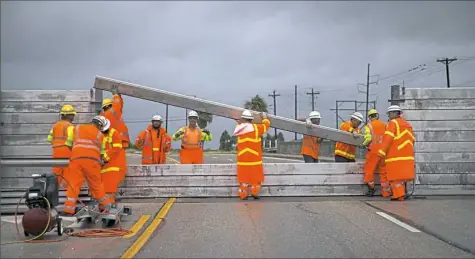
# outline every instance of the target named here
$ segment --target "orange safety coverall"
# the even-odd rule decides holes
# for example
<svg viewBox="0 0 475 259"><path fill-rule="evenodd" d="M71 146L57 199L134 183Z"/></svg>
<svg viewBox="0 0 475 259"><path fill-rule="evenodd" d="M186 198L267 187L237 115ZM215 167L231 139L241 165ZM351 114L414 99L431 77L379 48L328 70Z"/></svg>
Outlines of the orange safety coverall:
<svg viewBox="0 0 475 259"><path fill-rule="evenodd" d="M378 151L381 149L386 125L383 121L379 120L373 120L365 126L370 130L371 137L371 141L366 154L366 158L364 166L364 183L366 183L372 188L374 188L375 182L374 177L374 173L377 168L380 176L381 190L381 195L384 197L389 197L390 193L390 188L389 183L387 179L387 175L386 168L384 160L381 160L378 155Z"/></svg>
<svg viewBox="0 0 475 259"><path fill-rule="evenodd" d="M358 148L354 145L350 145L342 142L336 142L334 155L343 157L351 161L355 161L356 155L356 148ZM361 132L359 128L354 129L350 121L347 121L340 124L340 130L352 133L355 132L359 134L361 134Z"/></svg>
<svg viewBox="0 0 475 259"><path fill-rule="evenodd" d="M118 131L112 128L107 134L104 138L102 143L103 147L103 159L105 163L102 167L101 174L102 181L105 193L108 195L111 201L115 203L116 199L116 195L118 187L125 177L126 176L127 168L126 154L125 149L122 148L122 139Z"/></svg>
<svg viewBox="0 0 475 259"><path fill-rule="evenodd" d="M69 165L69 174L68 180L71 186L68 186L66 194L67 198L64 204L64 212L68 214L75 214L76 202L78 198L81 186L86 181L92 195L99 203L99 206L101 210L112 203L111 199L105 193L101 177L101 162L100 164L102 144L104 135L94 124L83 124L75 127L71 139L67 139L67 145L72 148Z"/></svg>
<svg viewBox="0 0 475 259"><path fill-rule="evenodd" d="M180 154L180 164L203 164L204 160L204 154L201 143L204 137L203 134L206 134L199 128L191 128L185 125L184 129L184 133L182 137L182 140Z"/></svg>
<svg viewBox="0 0 475 259"><path fill-rule="evenodd" d="M258 197L261 187L261 185L264 180L264 171L262 163L262 143L261 136L267 132L270 126L270 121L267 119L263 119L262 124L240 123L239 122L234 134L238 137L237 148L237 178L239 185L238 192L240 199L246 199L249 194L249 184L251 188L251 195L254 197Z"/></svg>
<svg viewBox="0 0 475 259"><path fill-rule="evenodd" d="M385 131L382 145L378 152L379 156L385 159L387 173L387 177L391 185L392 191L392 199L404 200L405 196L405 181L413 181L415 177L414 143L415 139L411 125L405 120L401 118L397 118L392 120L388 123Z"/></svg>
<svg viewBox="0 0 475 259"><path fill-rule="evenodd" d="M159 130L155 129L151 124L146 129L139 133L137 137L135 143L135 147L142 148L142 164L166 164L166 153L170 151L171 145L171 139L164 128L160 127Z"/></svg>
<svg viewBox="0 0 475 259"><path fill-rule="evenodd" d="M66 120L61 120L56 123L52 128L48 136L48 142L50 142L53 150L52 155L53 158L60 158L69 159L71 152L69 148L66 144L68 138L68 134L72 134L74 127L72 123ZM67 188L67 182L62 179L66 178L69 172L68 167L53 167L52 169L57 178L58 184L58 188Z"/></svg>
<svg viewBox="0 0 475 259"><path fill-rule="evenodd" d="M318 143L318 137L308 135L304 135L303 137L301 150L301 154L309 156L316 160L318 160L319 157L320 143Z"/></svg>
<svg viewBox="0 0 475 259"><path fill-rule="evenodd" d="M104 116L110 121L111 125L110 127L116 129L120 134L122 138L122 144L124 149L128 149L130 141L128 129L126 125L123 120L123 99L119 94L114 94L112 102L112 106L109 110L105 111L102 110L100 115Z"/></svg>

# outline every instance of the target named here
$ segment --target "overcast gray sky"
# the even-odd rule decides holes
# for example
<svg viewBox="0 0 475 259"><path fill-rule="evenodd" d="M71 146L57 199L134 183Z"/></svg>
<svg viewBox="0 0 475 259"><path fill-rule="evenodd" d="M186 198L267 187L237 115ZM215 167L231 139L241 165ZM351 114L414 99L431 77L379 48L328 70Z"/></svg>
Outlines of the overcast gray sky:
<svg viewBox="0 0 475 259"><path fill-rule="evenodd" d="M310 96L305 94L312 87L319 92L315 107L323 114L322 124L335 128L335 113L329 109L335 108L335 100L364 100L365 94L357 92L357 84L366 82L367 63L371 63L372 81L378 81L371 88L371 100L377 99L378 110L386 110L388 103L390 85L404 83L406 87L446 87L445 66L435 60L442 57L457 57L461 59L451 64L451 85L467 87L475 85L475 2L404 1L398 2L270 2L221 2L217 1L203 2L136 2L35 2L1 2L1 89L91 89L95 74L238 106L256 94L263 95L270 105L273 101L268 95L275 89L281 95L277 100L277 113L282 116L294 117L294 85L298 85L299 117L305 117L311 110ZM127 97L124 116L134 138L148 123L137 123L132 121L148 120L156 111L164 117L165 111L164 105ZM217 147L223 129L234 130L234 121L216 117L209 127L214 135L213 147ZM171 107L169 117L175 121L169 123L170 134L185 123L185 110ZM401 73L424 63L426 69ZM293 133L285 133L286 139L293 138ZM349 112L341 114L346 120ZM348 104L344 108L353 108Z"/></svg>

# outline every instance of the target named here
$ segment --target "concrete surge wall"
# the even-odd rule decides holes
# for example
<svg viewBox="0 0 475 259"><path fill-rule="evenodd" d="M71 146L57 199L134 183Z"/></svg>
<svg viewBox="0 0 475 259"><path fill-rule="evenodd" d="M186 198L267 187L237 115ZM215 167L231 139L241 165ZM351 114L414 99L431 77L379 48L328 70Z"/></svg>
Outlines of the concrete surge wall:
<svg viewBox="0 0 475 259"><path fill-rule="evenodd" d="M475 88L409 89L403 89L393 85L392 96L393 104L399 104L404 111L404 117L412 124L416 139L415 150L416 168L419 184L431 189L444 190L443 194L468 194L475 195Z"/></svg>
<svg viewBox="0 0 475 259"><path fill-rule="evenodd" d="M279 142L277 148L277 153L281 154L296 155L300 155L302 144L302 140L292 140L294 141ZM333 158L334 157L335 141L325 140L321 143L320 152L320 156L325 157L329 157ZM357 149L356 157L360 159L364 159L365 155L365 151L360 149Z"/></svg>

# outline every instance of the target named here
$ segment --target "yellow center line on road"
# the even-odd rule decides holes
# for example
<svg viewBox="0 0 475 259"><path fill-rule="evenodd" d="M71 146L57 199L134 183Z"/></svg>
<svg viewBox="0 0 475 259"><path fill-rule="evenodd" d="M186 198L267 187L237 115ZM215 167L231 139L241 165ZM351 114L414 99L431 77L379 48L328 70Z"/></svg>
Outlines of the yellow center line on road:
<svg viewBox="0 0 475 259"><path fill-rule="evenodd" d="M149 219L152 216L150 215L144 215L140 217L140 218L133 226L133 227L129 230L133 232L129 234L123 236L123 238L129 238L135 236L144 225Z"/></svg>
<svg viewBox="0 0 475 259"><path fill-rule="evenodd" d="M167 157L167 159L168 159L175 163L175 164L179 164L180 162L170 157Z"/></svg>
<svg viewBox="0 0 475 259"><path fill-rule="evenodd" d="M167 214L171 207L174 203L176 200L176 198L170 198L160 210L156 217L153 220L147 228L137 239L127 250L121 257L121 259L129 258L133 258L147 242L156 229L160 224Z"/></svg>

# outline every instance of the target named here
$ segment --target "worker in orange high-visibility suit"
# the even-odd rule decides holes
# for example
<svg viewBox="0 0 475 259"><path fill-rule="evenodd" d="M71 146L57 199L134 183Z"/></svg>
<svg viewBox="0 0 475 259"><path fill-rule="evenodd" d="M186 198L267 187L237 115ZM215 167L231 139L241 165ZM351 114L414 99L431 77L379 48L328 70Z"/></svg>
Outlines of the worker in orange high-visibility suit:
<svg viewBox="0 0 475 259"><path fill-rule="evenodd" d="M256 124L252 123L253 119L253 114L248 110L244 110L238 123L234 131L234 136L237 136L237 178L239 185L238 193L240 199L244 200L248 198L250 185L250 194L256 199L258 199L262 183L264 182L264 171L262 161L262 143L261 136L267 132L270 126L270 122L264 113L259 114L262 120L262 124Z"/></svg>
<svg viewBox="0 0 475 259"><path fill-rule="evenodd" d="M309 135L304 135L302 141L301 153L303 156L305 163L318 163L320 145L323 140L324 139ZM312 111L306 120L306 124L310 129L314 125L320 125L320 121L321 117L320 113L316 111Z"/></svg>
<svg viewBox="0 0 475 259"><path fill-rule="evenodd" d="M411 124L401 117L402 110L398 105L393 105L388 108L388 116L390 120L387 125L385 131L382 145L377 154L386 162L387 176L390 183L392 191L392 200L404 200L406 195L405 184L408 181L413 181L415 177L415 170L414 147L415 139Z"/></svg>
<svg viewBox="0 0 475 259"><path fill-rule="evenodd" d="M194 111L190 111L188 115L189 125L181 128L173 135L172 140L176 141L180 139L182 140L180 153L180 164L203 164L204 158L204 154L202 144L205 141L211 141L212 137L211 133L206 129L201 130L197 125L198 117L198 113Z"/></svg>
<svg viewBox="0 0 475 259"><path fill-rule="evenodd" d="M104 163L102 167L101 173L101 177L105 192L109 197L114 204L116 201L116 194L119 186L126 176L127 168L126 153L122 146L122 138L117 130L110 128L110 121L106 119L106 123L105 130L103 132L105 136L102 143L102 155Z"/></svg>
<svg viewBox="0 0 475 259"><path fill-rule="evenodd" d="M69 164L69 172L67 180L70 184L66 191L67 198L64 204L64 214L74 215L76 211L76 203L82 184L86 181L93 198L99 202L99 207L101 211L109 210L112 205L112 201L105 193L101 177L101 168L104 163L102 156L102 144L104 137L103 130L107 130L108 125L104 116L95 116L89 124L83 124L75 126L72 136L67 141L66 145L71 147L71 154Z"/></svg>
<svg viewBox="0 0 475 259"><path fill-rule="evenodd" d="M381 195L385 198L390 196L390 188L387 176L385 164L384 160L379 160L378 152L381 148L385 131L386 125L383 121L379 120L379 115L376 109L371 109L368 114L369 123L364 126L364 137L365 139L361 146L367 147L366 159L364 166L364 178L363 182L367 184L368 188L367 196L373 196L375 191L375 185L374 174L377 169L379 173L381 188Z"/></svg>
<svg viewBox="0 0 475 259"><path fill-rule="evenodd" d="M348 144L341 142L336 142L334 155L335 157L335 162L355 162L356 154L356 150L357 146ZM358 127L362 123L363 119L363 115L358 112L354 112L351 116L349 121L341 123L340 130L352 133L354 135L362 133Z"/></svg>
<svg viewBox="0 0 475 259"><path fill-rule="evenodd" d="M142 164L166 164L166 154L170 151L171 145L171 139L164 128L161 127L162 121L162 117L159 115L154 115L152 118L152 124L150 125L138 135L135 142L135 146L140 149L142 149Z"/></svg>
<svg viewBox="0 0 475 259"><path fill-rule="evenodd" d="M73 106L68 104L62 106L60 112L61 120L54 124L49 133L47 139L49 143L51 143L53 151L52 154L53 158L58 158L69 159L71 152L66 143L68 136L72 136L71 135L74 129L74 127L72 123L76 114L76 112ZM58 186L60 188L67 188L67 183L64 179L68 173L68 167L53 167L52 169L57 178Z"/></svg>
<svg viewBox="0 0 475 259"><path fill-rule="evenodd" d="M102 110L100 114L105 117L109 120L111 124L111 128L113 128L119 132L122 138L122 144L124 149L128 149L130 141L128 129L123 119L123 99L119 93L117 87L113 87L111 91L113 94L113 98L112 100L108 98L104 99L102 103Z"/></svg>

